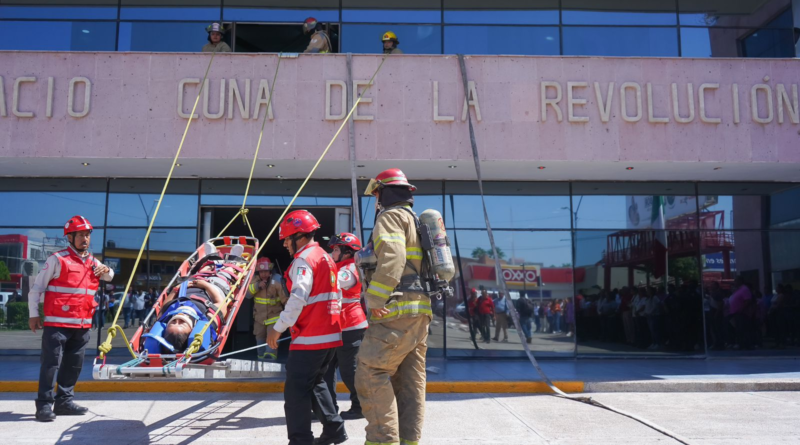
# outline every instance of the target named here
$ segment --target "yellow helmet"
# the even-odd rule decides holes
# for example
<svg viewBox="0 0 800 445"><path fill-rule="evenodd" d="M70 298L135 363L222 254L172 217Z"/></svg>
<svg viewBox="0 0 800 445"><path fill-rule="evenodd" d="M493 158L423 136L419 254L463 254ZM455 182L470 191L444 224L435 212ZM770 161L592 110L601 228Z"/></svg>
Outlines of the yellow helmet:
<svg viewBox="0 0 800 445"><path fill-rule="evenodd" d="M383 35L381 40L384 42L389 41L393 41L397 43L399 43L398 39L396 35L396 34L391 31L386 31Z"/></svg>

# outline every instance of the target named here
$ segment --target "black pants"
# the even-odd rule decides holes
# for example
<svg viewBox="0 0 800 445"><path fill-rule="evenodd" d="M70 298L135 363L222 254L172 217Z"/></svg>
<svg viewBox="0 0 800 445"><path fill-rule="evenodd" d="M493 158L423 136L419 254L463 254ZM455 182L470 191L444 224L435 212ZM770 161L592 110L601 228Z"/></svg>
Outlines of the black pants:
<svg viewBox="0 0 800 445"><path fill-rule="evenodd" d="M47 404L54 403L58 406L71 400L74 396L74 388L82 369L86 347L90 339L90 328L82 329L47 326L43 328L41 360L38 395L36 402L37 409ZM54 398L56 382L59 386Z"/></svg>
<svg viewBox="0 0 800 445"><path fill-rule="evenodd" d="M323 425L323 434L336 436L344 432L344 423L335 408L328 387L323 378L336 354L336 348L320 350L290 350L286 367L286 380L284 392L285 403L284 407L288 433L289 445L312 445L314 439L311 427L311 410Z"/></svg>
<svg viewBox="0 0 800 445"><path fill-rule="evenodd" d="M330 364L324 377L331 395L335 409L338 413L339 410L336 393L336 368L339 368L343 382L350 392L351 410L355 412L361 412L361 407L355 387L355 375L357 363L357 355L366 329L357 329L359 330L346 331L342 331L343 345L336 349L336 354Z"/></svg>
<svg viewBox="0 0 800 445"><path fill-rule="evenodd" d="M484 341L490 341L491 320L492 318L491 314L480 314L480 330L482 337Z"/></svg>

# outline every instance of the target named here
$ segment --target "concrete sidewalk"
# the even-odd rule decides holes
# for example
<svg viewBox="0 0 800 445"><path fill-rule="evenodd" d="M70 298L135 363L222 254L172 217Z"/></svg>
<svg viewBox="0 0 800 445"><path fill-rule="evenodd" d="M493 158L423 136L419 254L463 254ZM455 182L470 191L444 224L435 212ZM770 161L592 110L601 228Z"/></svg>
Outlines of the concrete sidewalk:
<svg viewBox="0 0 800 445"><path fill-rule="evenodd" d="M80 393L77 402L91 409L89 415L77 417L61 417L50 423L41 423L33 421L34 403L29 394L0 394L0 441L4 444L50 445L55 444L97 445L220 443L283 445L287 443L283 399L281 394L132 394L128 393L94 394ZM609 411L581 403L543 395L493 394L432 394L427 397L425 420L421 445L526 445L571 444L671 445L677 442L637 422ZM800 444L800 393L772 393L594 394L593 398L603 403L634 414L677 434L693 445ZM349 438L344 445L364 445L366 420L346 421ZM342 393L340 409L349 409L349 400ZM321 434L321 424L315 422L311 427L316 435Z"/></svg>
<svg viewBox="0 0 800 445"><path fill-rule="evenodd" d="M569 392L687 392L786 391L800 390L800 360L791 359L727 360L599 360L546 360L539 363L548 377L562 389ZM428 362L428 393L540 393L549 391L529 362L522 360L447 360L432 357ZM229 392L282 392L282 378L251 380L212 380L192 382L175 386L166 381L92 381L91 360L86 360L79 384L81 391L189 392L194 391ZM0 392L30 392L35 390L40 365L36 357L0 357ZM125 360L114 356L110 361L119 364Z"/></svg>

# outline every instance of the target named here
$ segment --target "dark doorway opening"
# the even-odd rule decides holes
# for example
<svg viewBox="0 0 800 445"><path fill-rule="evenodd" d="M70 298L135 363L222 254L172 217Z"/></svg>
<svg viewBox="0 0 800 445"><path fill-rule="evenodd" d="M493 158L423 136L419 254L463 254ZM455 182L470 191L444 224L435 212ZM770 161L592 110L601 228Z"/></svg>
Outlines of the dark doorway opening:
<svg viewBox="0 0 800 445"><path fill-rule="evenodd" d="M310 36L303 33L301 24L259 24L235 23L233 36L234 44L233 48L234 52L258 53L301 53L306 49L310 41ZM332 52L338 52L339 44L339 24L324 24L325 29L331 41Z"/></svg>
<svg viewBox="0 0 800 445"><path fill-rule="evenodd" d="M223 351L225 353L248 348L256 345L256 340L253 335L253 299L245 299L237 315L234 326ZM255 236L262 242L284 209L280 208L250 208L248 215ZM335 234L336 224L336 208L314 208L309 210L319 221L321 228L316 235L316 240L323 248L327 248L327 239ZM261 255L269 258L276 263L279 272L283 274L290 265L292 258L279 239L277 229L266 243ZM203 208L203 211L212 210L211 231L212 236L216 236L234 216L239 211L239 207ZM226 231L224 235L236 236L249 234L249 230L240 217ZM236 359L255 360L257 354L255 350L231 356ZM283 360L288 352L288 340L280 343L279 359Z"/></svg>

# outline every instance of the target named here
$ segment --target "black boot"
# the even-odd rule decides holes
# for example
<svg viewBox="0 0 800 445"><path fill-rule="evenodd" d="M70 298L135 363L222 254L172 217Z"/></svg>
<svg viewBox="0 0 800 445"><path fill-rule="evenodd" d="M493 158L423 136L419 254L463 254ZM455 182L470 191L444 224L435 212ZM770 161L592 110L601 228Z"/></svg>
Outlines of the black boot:
<svg viewBox="0 0 800 445"><path fill-rule="evenodd" d="M47 404L37 409L35 416L36 420L40 422L49 422L55 420L57 416L52 410L49 404Z"/></svg>
<svg viewBox="0 0 800 445"><path fill-rule="evenodd" d="M341 414L342 419L347 420L361 419L365 417L360 409L355 409L351 408L351 409L347 411L341 412L340 416Z"/></svg>
<svg viewBox="0 0 800 445"><path fill-rule="evenodd" d="M314 439L314 445L335 445L343 443L348 440L348 436L343 429L340 434L336 436L328 436L324 433L318 438Z"/></svg>
<svg viewBox="0 0 800 445"><path fill-rule="evenodd" d="M73 415L85 415L89 411L88 408L79 406L70 400L61 404L56 404L54 411L56 415L64 415L68 416Z"/></svg>

